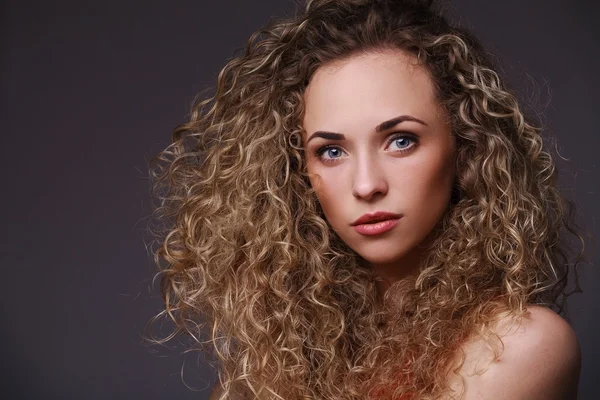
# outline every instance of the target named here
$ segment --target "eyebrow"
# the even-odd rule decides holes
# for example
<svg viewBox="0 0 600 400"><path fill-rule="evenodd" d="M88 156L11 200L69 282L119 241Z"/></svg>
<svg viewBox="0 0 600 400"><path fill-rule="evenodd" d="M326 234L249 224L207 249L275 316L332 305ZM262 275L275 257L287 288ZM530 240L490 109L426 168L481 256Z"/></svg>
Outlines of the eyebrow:
<svg viewBox="0 0 600 400"><path fill-rule="evenodd" d="M429 126L425 122L415 117L408 115L402 115L383 122L375 127L375 132L381 132L391 128L403 122L407 121L411 121L419 123L425 126ZM319 137L330 140L345 140L345 136L341 133L337 133L324 131L316 131L308 138L307 143L313 139Z"/></svg>

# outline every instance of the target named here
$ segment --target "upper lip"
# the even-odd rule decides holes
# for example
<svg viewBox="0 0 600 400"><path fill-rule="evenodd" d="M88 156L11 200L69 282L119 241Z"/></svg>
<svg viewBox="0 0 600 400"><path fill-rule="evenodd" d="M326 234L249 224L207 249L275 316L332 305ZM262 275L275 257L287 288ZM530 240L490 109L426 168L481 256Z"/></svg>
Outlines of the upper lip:
<svg viewBox="0 0 600 400"><path fill-rule="evenodd" d="M399 214L381 211L378 211L373 213L368 213L363 215L352 223L351 224L352 226L369 223L374 223L390 219L394 219L402 217Z"/></svg>

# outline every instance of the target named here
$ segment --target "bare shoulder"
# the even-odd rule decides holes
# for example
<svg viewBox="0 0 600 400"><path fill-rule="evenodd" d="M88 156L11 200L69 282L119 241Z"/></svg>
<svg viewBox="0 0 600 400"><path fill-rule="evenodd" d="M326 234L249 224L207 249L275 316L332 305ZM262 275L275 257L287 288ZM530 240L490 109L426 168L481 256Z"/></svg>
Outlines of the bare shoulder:
<svg viewBox="0 0 600 400"><path fill-rule="evenodd" d="M477 339L467 342L463 347L465 359L457 374L449 379L455 399L462 389L460 377L464 383L464 400L484 399L488 400L503 399L524 399L571 400L577 398L577 390L581 365L581 354L578 340L571 326L560 316L546 307L530 305L526 316L519 321L505 319L498 322L493 331L501 337L500 356L495 359L494 354L482 339Z"/></svg>

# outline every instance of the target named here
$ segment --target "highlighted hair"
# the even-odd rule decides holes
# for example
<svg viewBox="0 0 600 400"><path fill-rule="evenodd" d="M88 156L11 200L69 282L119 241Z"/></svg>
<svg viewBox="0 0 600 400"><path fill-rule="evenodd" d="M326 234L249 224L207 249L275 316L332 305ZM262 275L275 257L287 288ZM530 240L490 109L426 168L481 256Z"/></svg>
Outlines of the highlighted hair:
<svg viewBox="0 0 600 400"><path fill-rule="evenodd" d="M465 29L451 25L425 1L371 0L314 0L295 18L274 21L251 37L244 54L231 60L220 72L215 94L197 103L189 121L174 130L173 143L153 160L152 171L156 219L163 228L157 231L156 263L161 267L161 287L166 309L156 317L169 316L177 328L166 340L181 332L191 335L217 358L223 400L236 394L262 399L363 399L368 396L395 400L408 393L420 399L432 399L447 389L446 376L461 341L475 332L490 338L493 321L503 315L522 316L528 304L545 304L561 311L570 266L578 263L569 264L565 233L583 239L573 228L566 200L558 193L556 164L543 146L540 129L527 119L513 94L507 89L479 41ZM303 92L318 67L362 52L397 50L411 54L430 74L439 102L450 117L457 145L455 191L439 234L416 280L399 282L388 291L391 306L384 308L375 290L374 276L328 226L308 179L302 144Z"/></svg>

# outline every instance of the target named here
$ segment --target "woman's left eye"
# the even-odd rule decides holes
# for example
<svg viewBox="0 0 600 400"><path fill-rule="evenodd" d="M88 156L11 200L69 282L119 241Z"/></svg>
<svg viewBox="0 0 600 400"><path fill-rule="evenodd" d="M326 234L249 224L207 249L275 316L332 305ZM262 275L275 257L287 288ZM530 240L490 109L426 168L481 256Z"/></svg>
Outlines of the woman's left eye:
<svg viewBox="0 0 600 400"><path fill-rule="evenodd" d="M392 150L403 151L407 151L416 145L416 138L406 135L398 135L393 137L390 141L390 146ZM397 148L395 149L393 147Z"/></svg>

